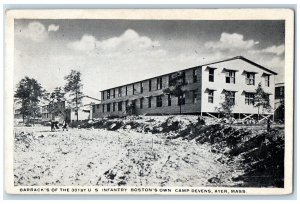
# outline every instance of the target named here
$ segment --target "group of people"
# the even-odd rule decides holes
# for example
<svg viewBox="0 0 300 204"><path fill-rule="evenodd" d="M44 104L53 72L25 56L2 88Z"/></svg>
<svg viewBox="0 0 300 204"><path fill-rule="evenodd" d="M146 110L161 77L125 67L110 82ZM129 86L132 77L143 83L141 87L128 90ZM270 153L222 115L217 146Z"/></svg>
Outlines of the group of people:
<svg viewBox="0 0 300 204"><path fill-rule="evenodd" d="M58 121L51 121L51 131L56 131L54 130L59 129L58 123L59 125ZM63 121L62 129L64 132L64 130L68 131L68 124L66 120Z"/></svg>

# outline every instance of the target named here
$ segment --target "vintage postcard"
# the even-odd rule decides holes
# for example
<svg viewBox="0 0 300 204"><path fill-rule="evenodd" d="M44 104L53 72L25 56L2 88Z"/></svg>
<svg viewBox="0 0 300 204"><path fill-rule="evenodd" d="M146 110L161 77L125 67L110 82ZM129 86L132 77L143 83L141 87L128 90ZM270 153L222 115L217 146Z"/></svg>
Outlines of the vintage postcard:
<svg viewBox="0 0 300 204"><path fill-rule="evenodd" d="M136 194L191 195L271 195L290 194L293 190L293 157L294 11L287 9L153 9L108 9L100 10L6 10L5 55L5 188L9 194Z"/></svg>

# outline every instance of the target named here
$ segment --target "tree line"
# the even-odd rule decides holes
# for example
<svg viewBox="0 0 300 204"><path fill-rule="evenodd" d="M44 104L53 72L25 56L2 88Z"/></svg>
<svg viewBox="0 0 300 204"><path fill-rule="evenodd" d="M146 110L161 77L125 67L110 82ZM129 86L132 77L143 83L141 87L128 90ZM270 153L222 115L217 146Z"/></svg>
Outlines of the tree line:
<svg viewBox="0 0 300 204"><path fill-rule="evenodd" d="M33 78L25 77L19 81L17 85L16 90L14 95L16 104L19 104L19 108L15 109L22 115L23 122L28 121L35 121L35 119L41 117L41 102L43 101L48 103L48 106L45 106L52 117L54 117L60 114L64 116L66 115L65 108L61 106L62 101L67 101L70 108L75 110L76 118L78 122L78 111L79 107L82 103L83 93L82 91L83 85L81 82L81 73L75 70L71 70L70 74L69 74L63 78L67 81L64 87L57 87L51 92L47 92L37 80ZM65 99L66 95L69 95L69 100Z"/></svg>

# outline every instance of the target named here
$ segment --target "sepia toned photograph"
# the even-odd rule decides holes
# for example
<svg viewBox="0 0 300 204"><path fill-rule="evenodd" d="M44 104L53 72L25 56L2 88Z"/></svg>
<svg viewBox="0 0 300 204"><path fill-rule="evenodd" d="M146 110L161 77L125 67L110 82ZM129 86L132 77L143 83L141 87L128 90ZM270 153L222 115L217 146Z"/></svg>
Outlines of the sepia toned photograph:
<svg viewBox="0 0 300 204"><path fill-rule="evenodd" d="M8 129L6 133L6 191L12 193L39 194L56 193L62 194L75 193L106 194L225 194L286 194L292 192L293 88L293 29L293 12L289 10L276 10L269 14L267 10L254 10L250 14L243 16L240 11L223 12L224 19L220 18L221 12L213 10L151 11L126 10L119 14L115 11L99 11L76 13L65 11L40 11L36 12L14 11L8 14L6 39L8 43L5 85L6 93L6 122ZM191 19L187 18L190 11Z"/></svg>

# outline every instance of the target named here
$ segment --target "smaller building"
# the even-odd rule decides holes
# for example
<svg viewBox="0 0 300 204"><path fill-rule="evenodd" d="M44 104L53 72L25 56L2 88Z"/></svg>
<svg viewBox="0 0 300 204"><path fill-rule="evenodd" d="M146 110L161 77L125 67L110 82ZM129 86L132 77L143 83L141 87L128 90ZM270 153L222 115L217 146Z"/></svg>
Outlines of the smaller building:
<svg viewBox="0 0 300 204"><path fill-rule="evenodd" d="M65 100L57 103L56 102L57 108L59 111L54 114L51 110L52 108L50 104L48 103L46 106L45 104L41 106L41 110L42 122L47 122L53 120L60 122L63 122L64 120L68 120L69 117L70 119L70 112L67 108L66 110L66 102Z"/></svg>
<svg viewBox="0 0 300 204"><path fill-rule="evenodd" d="M274 116L274 120L277 121L281 121L283 122L285 117L284 108L284 99L285 94L284 83L276 83L275 86L275 101L274 108L275 106Z"/></svg>
<svg viewBox="0 0 300 204"><path fill-rule="evenodd" d="M79 122L80 121L84 120L88 120L92 118L92 105L96 103L94 102L99 102L100 100L87 96L83 96L82 100L82 104L77 107L79 108L70 107L67 100L62 101L57 104L59 111L54 114L51 113L51 109L50 104L44 105L42 107L42 112L41 110L42 116L42 121L46 122L47 121L56 120L54 121L62 122L65 120L68 122L76 121L78 117Z"/></svg>

